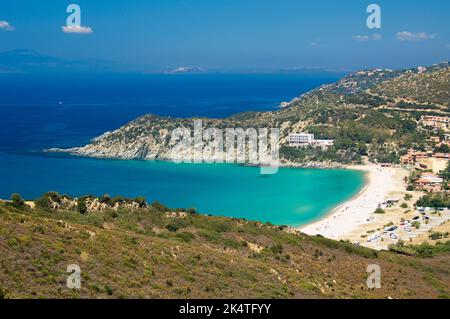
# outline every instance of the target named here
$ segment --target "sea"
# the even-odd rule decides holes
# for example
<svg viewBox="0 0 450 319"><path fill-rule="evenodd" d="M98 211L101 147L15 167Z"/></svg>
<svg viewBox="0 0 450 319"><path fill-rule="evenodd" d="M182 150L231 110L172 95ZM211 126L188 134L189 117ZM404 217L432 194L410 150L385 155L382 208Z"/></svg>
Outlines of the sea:
<svg viewBox="0 0 450 319"><path fill-rule="evenodd" d="M113 130L142 115L151 113L164 116L181 117L201 116L223 118L240 112L276 110L280 104L323 84L336 81L337 77L328 75L280 74L190 74L168 75L142 74L62 75L0 74L0 198L6 199L17 192L27 199L35 199L48 190L75 196L88 194L101 195L145 196L148 201L157 201L174 208L196 208L200 213L250 219L280 225L301 226L323 217L332 209L355 195L363 188L365 181L363 173L354 170L281 168L277 174L262 177L258 168L229 164L180 164L158 161L112 160L77 157L66 154L43 152L52 147L65 148L84 145L103 132Z"/></svg>

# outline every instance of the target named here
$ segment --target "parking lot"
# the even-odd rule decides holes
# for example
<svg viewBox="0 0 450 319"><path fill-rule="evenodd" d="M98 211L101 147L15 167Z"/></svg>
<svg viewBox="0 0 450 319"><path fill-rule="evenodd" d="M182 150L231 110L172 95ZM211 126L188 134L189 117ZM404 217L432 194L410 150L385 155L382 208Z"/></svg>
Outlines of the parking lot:
<svg viewBox="0 0 450 319"><path fill-rule="evenodd" d="M444 209L436 211L433 209L422 209L420 210L416 210L413 218L405 220L397 224L393 224L385 227L384 229L371 234L363 245L369 247L376 249L387 249L390 244L395 244L400 240L404 241L407 244L413 240L413 239L425 234L425 235L429 233L439 226L450 221L450 209Z"/></svg>

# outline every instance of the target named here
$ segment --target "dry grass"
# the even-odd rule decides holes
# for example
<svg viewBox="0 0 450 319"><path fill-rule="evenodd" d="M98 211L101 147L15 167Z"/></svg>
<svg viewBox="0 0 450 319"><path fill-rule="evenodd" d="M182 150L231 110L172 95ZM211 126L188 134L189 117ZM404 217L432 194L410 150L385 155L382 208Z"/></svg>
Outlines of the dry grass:
<svg viewBox="0 0 450 319"><path fill-rule="evenodd" d="M440 255L431 259L421 259L387 252L377 253L368 249L320 238L288 233L280 228L242 220L189 214L186 218L168 218L167 212L162 207L134 210L120 210L116 213L109 212L80 214L76 212L35 210L4 203L0 206L0 289L7 298L254 298L434 298L449 296L450 288L450 255ZM82 289L70 291L66 286L66 267L73 263L78 264L82 271ZM370 290L366 287L366 269L369 264L379 264L382 269L382 289ZM258 253L249 242L262 248Z"/></svg>

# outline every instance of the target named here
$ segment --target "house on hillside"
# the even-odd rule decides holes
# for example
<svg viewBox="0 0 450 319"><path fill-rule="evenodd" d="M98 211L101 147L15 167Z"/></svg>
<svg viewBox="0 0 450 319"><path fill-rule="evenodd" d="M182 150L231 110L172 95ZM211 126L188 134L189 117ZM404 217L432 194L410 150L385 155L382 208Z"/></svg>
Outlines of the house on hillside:
<svg viewBox="0 0 450 319"><path fill-rule="evenodd" d="M432 173L426 172L428 173L423 173L419 179L415 182L416 188L418 190L433 192L441 192L443 187L443 179L439 177Z"/></svg>
<svg viewBox="0 0 450 319"><path fill-rule="evenodd" d="M296 133L292 134L289 134L289 145L292 147L296 147L317 146L325 148L335 145L334 144L334 140L316 140L314 134L302 133Z"/></svg>
<svg viewBox="0 0 450 319"><path fill-rule="evenodd" d="M437 153L439 154L433 154L433 157L425 158L418 159L416 162L416 169L421 170L429 170L436 174L440 173L441 172L446 168L448 164L449 158L448 159L449 154L441 154Z"/></svg>
<svg viewBox="0 0 450 319"><path fill-rule="evenodd" d="M450 125L450 118L445 116L423 116L421 120L421 125L422 125L426 127L432 127L433 129L438 130L449 131Z"/></svg>
<svg viewBox="0 0 450 319"><path fill-rule="evenodd" d="M423 159L429 158L432 154L432 153L416 151L412 149L410 149L405 155L401 157L401 163L406 165L411 164L409 165L414 165L418 160Z"/></svg>

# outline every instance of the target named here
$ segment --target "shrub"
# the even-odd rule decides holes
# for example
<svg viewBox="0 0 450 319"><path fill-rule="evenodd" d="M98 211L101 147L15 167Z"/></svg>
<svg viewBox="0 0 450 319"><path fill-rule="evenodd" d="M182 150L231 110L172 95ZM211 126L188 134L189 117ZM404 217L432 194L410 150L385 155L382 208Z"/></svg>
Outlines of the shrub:
<svg viewBox="0 0 450 319"><path fill-rule="evenodd" d="M15 194L12 194L11 198L12 202L15 206L23 206L25 203L25 201L23 200L21 195L17 193L13 193Z"/></svg>
<svg viewBox="0 0 450 319"><path fill-rule="evenodd" d="M405 203L403 203L399 206L404 209L408 208L408 204L404 202Z"/></svg>
<svg viewBox="0 0 450 319"><path fill-rule="evenodd" d="M60 203L62 200L62 196L57 192L55 192L51 191L46 193L43 195L50 199L54 202Z"/></svg>
<svg viewBox="0 0 450 319"><path fill-rule="evenodd" d="M438 240L443 238L447 238L449 237L449 233L448 232L444 233L440 232L432 232L429 236L430 239L433 240Z"/></svg>
<svg viewBox="0 0 450 319"><path fill-rule="evenodd" d="M398 244L396 245L389 245L388 248L389 250L398 254L411 256L415 254L415 253L414 249L407 247L402 244Z"/></svg>
<svg viewBox="0 0 450 319"><path fill-rule="evenodd" d="M434 256L436 252L434 248L430 244L426 243L421 243L423 244L414 247L415 252L417 256L424 258L429 258Z"/></svg>
<svg viewBox="0 0 450 319"><path fill-rule="evenodd" d="M156 201L154 201L151 205L153 208L159 211L164 212L169 210L170 209L166 206Z"/></svg>
<svg viewBox="0 0 450 319"><path fill-rule="evenodd" d="M418 221L414 221L412 224L412 226L416 228L416 229L420 229L421 225L422 224Z"/></svg>
<svg viewBox="0 0 450 319"><path fill-rule="evenodd" d="M139 196L134 199L135 202L138 203L139 207L142 208L146 207L147 206L146 199L145 197Z"/></svg>
<svg viewBox="0 0 450 319"><path fill-rule="evenodd" d="M166 224L166 229L170 231L171 232L177 232L178 228L176 225L172 224L168 224L167 226Z"/></svg>
<svg viewBox="0 0 450 319"><path fill-rule="evenodd" d="M428 194L419 199L416 203L417 208L418 207L431 207L435 208L446 207L450 207L450 197L448 193L444 192L442 193L434 193Z"/></svg>
<svg viewBox="0 0 450 319"><path fill-rule="evenodd" d="M223 233L228 232L232 229L231 223L229 221L220 219L210 219L212 220L208 220L208 225L210 229L219 233Z"/></svg>
<svg viewBox="0 0 450 319"><path fill-rule="evenodd" d="M195 235L193 233L189 232L181 232L176 234L176 237L182 240L183 241L188 243L195 238Z"/></svg>
<svg viewBox="0 0 450 319"><path fill-rule="evenodd" d="M270 251L271 250L273 254L281 254L283 251L283 246L280 244L276 244L278 245L274 245L270 247Z"/></svg>
<svg viewBox="0 0 450 319"><path fill-rule="evenodd" d="M220 240L221 238L221 234L217 232L213 231L205 230L200 230L198 233L198 235L204 238L209 241L214 242L216 242Z"/></svg>
<svg viewBox="0 0 450 319"><path fill-rule="evenodd" d="M372 249L366 247L354 245L348 241L337 241L330 239L324 237L320 235L309 237L312 241L323 245L329 248L344 250L349 253L358 255L362 256L366 258L378 258L378 252Z"/></svg>
<svg viewBox="0 0 450 319"><path fill-rule="evenodd" d="M46 209L50 208L50 203L49 198L45 196L41 196L41 197L35 200L34 199L35 206L42 209Z"/></svg>
<svg viewBox="0 0 450 319"><path fill-rule="evenodd" d="M6 293L0 286L0 299L6 299Z"/></svg>
<svg viewBox="0 0 450 319"><path fill-rule="evenodd" d="M244 247L242 242L241 242L231 239L228 238L224 240L224 245L225 247L229 247L235 249L239 249L243 247Z"/></svg>
<svg viewBox="0 0 450 319"><path fill-rule="evenodd" d="M111 205L113 205L117 203L125 203L126 201L125 197L121 196L116 196L112 198L111 201Z"/></svg>
<svg viewBox="0 0 450 319"><path fill-rule="evenodd" d="M77 205L77 211L82 214L85 214L87 212L87 208L85 200L81 199L79 199Z"/></svg>
<svg viewBox="0 0 450 319"><path fill-rule="evenodd" d="M419 245L413 245L405 246L404 244L400 245L400 244L388 246L390 250L401 254L412 255L423 258L430 258L440 253L450 253L450 241L444 242L446 243L437 242L436 245L431 245L427 243L423 243Z"/></svg>
<svg viewBox="0 0 450 319"><path fill-rule="evenodd" d="M113 290L110 286L106 285L105 288L105 292L108 294L106 295L112 296L114 291Z"/></svg>
<svg viewBox="0 0 450 319"><path fill-rule="evenodd" d="M197 212L195 208L190 208L186 210L187 213L193 215L197 214Z"/></svg>
<svg viewBox="0 0 450 319"><path fill-rule="evenodd" d="M377 214L385 214L385 211L381 208L377 208L374 213Z"/></svg>
<svg viewBox="0 0 450 319"><path fill-rule="evenodd" d="M106 194L102 195L99 199L100 203L110 204L111 202L111 198L109 194Z"/></svg>
<svg viewBox="0 0 450 319"><path fill-rule="evenodd" d="M59 193L55 192L47 192L39 198L33 201L35 202L36 207L44 209L49 209L50 207L50 203L52 202L61 203L62 199L62 197Z"/></svg>

